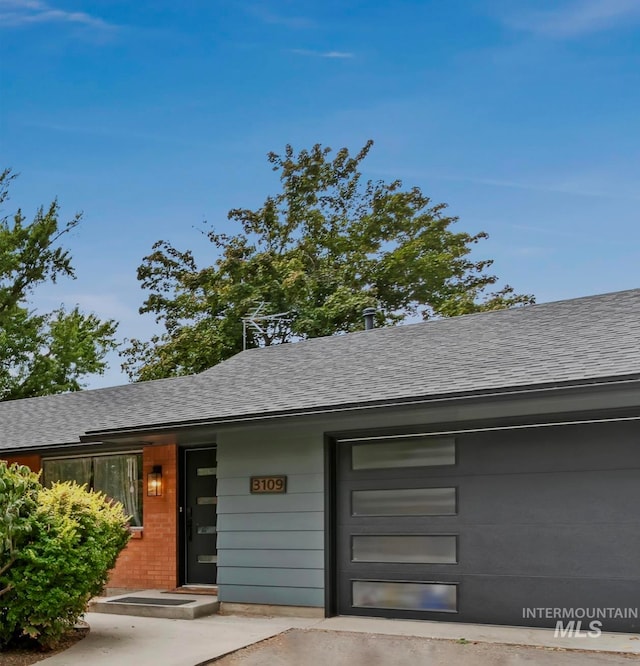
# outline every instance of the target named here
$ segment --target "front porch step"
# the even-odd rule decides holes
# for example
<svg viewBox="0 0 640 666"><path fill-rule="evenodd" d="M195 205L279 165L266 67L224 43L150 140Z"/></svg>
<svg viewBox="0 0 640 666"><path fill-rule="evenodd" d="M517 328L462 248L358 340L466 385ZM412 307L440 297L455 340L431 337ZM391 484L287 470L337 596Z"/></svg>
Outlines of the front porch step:
<svg viewBox="0 0 640 666"><path fill-rule="evenodd" d="M217 585L204 585L200 586L194 585L186 585L170 590L171 593L178 594L206 595L213 596L217 596L218 592L218 588Z"/></svg>
<svg viewBox="0 0 640 666"><path fill-rule="evenodd" d="M191 597L183 593L170 593L159 590L145 590L109 597L103 597L92 600L89 605L89 612L117 614L144 617L191 620L200 617L217 613L219 606L217 596L197 594Z"/></svg>

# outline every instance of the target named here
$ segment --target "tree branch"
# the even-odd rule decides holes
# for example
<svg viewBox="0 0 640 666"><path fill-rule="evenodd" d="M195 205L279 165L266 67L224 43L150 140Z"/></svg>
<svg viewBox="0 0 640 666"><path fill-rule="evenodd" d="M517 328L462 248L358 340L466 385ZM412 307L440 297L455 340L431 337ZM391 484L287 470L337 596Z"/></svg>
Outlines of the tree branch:
<svg viewBox="0 0 640 666"><path fill-rule="evenodd" d="M16 559L14 556L8 563L1 568L0 569L0 576L1 576L15 563Z"/></svg>
<svg viewBox="0 0 640 666"><path fill-rule="evenodd" d="M0 591L0 597L1 597L12 590L14 587L14 585L13 584L9 584L7 587L1 590Z"/></svg>

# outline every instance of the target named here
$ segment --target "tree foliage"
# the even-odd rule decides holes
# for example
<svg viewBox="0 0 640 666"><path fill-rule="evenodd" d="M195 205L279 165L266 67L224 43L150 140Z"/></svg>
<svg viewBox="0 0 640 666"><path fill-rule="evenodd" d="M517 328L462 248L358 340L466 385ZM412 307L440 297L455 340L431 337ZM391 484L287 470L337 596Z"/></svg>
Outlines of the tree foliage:
<svg viewBox="0 0 640 666"><path fill-rule="evenodd" d="M104 372L106 352L115 348L114 336L117 324L113 321L102 321L93 314L83 314L77 306L69 310L60 307L51 312L41 313L30 306L29 299L37 287L47 282L55 282L62 277L75 277L70 255L60 244L61 238L77 226L82 218L79 214L64 225L59 224L59 207L57 201L53 201L48 208L40 208L32 221L28 222L20 209L13 215L0 218L0 400L5 400L78 390L84 375ZM8 200L8 188L13 176L7 169L0 174L0 207Z"/></svg>
<svg viewBox="0 0 640 666"><path fill-rule="evenodd" d="M280 177L281 191L267 198L259 210L233 209L227 216L238 231L234 236L212 228L205 232L217 255L212 265L198 268L192 251L180 251L166 241L158 241L138 269L138 279L149 294L140 311L154 314L165 330L148 341L132 340L123 366L132 378L144 380L201 371L237 353L242 347L242 318L263 303L263 313L288 312L290 317L248 330L249 346L264 346L304 338L337 334L361 329L363 307L376 306L377 325L391 326L409 319L438 317L511 307L532 302L533 296L516 294L510 286L494 289L499 279L489 272L492 260L472 258L471 249L488 235L482 231L474 234L453 230L458 218L446 216L446 204L435 204L416 187L406 189L399 179L391 182L364 180L359 167L371 149L371 140L354 156L345 147L336 153L320 145L297 153L288 145L283 155L270 153L267 160Z"/></svg>

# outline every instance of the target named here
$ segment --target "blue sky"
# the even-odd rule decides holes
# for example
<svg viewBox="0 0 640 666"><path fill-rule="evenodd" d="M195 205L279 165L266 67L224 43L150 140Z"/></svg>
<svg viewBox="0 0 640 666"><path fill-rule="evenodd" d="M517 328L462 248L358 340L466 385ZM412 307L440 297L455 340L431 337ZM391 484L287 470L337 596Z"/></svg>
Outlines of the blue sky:
<svg viewBox="0 0 640 666"><path fill-rule="evenodd" d="M446 201L461 230L490 233L477 254L495 258L494 272L521 292L534 293L540 302L640 286L640 2L636 0L401 0L249 1L239 0L129 1L0 0L0 162L21 174L12 191L12 203L30 213L57 195L66 216L84 210L84 224L68 239L79 278L41 290L36 304L44 308L76 304L120 321L119 337L148 337L155 329L154 319L136 314L144 296L135 279L136 268L155 240L166 239L181 248L193 248L201 261L213 260L212 249L197 230L204 219L225 230L227 209L257 206L277 184L264 156L291 143L298 149L316 143L357 149L370 137L376 144L366 163L366 175L420 186L435 202ZM90 380L92 388L126 382L115 356L107 376Z"/></svg>

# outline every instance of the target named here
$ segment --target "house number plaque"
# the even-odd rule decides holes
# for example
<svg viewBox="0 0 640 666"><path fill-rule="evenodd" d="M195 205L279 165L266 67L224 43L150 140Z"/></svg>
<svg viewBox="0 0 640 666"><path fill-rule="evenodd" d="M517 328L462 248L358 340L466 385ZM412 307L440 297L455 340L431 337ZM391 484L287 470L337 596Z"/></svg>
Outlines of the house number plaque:
<svg viewBox="0 0 640 666"><path fill-rule="evenodd" d="M286 486L287 476L256 476L250 478L250 492L253 494L267 494L286 493Z"/></svg>

